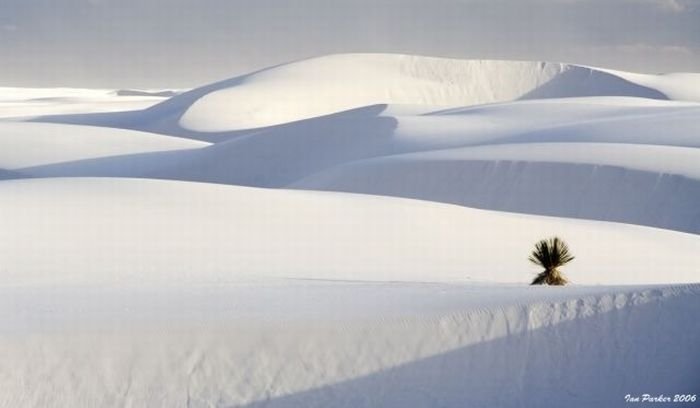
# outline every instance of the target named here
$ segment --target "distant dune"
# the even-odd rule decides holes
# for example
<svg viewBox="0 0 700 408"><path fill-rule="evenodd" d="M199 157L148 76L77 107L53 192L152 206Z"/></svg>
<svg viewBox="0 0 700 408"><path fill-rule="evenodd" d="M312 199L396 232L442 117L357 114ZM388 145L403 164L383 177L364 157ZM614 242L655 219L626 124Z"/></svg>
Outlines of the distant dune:
<svg viewBox="0 0 700 408"><path fill-rule="evenodd" d="M135 128L180 136L207 138L207 133L219 134L238 131L282 124L376 104L450 106L466 106L526 99L596 96L624 96L685 101L700 101L700 74L647 75L559 63L491 60L462 60L392 54L338 54L305 60L273 67L198 88L185 92L142 112L110 115L53 116L42 120Z"/></svg>
<svg viewBox="0 0 700 408"><path fill-rule="evenodd" d="M0 87L0 118L13 118L25 120L38 116L82 114L100 112L114 112L144 109L162 101L167 97L175 95L179 91L117 91L106 89L54 88L30 88Z"/></svg>
<svg viewBox="0 0 700 408"><path fill-rule="evenodd" d="M475 60L457 60L400 55L359 54L355 55L337 55L302 61L269 69L240 78L233 84L224 83L209 89L207 93L190 104L190 95L183 96L181 100L184 111L179 123L185 128L196 131L217 132L269 126L333 113L374 104L473 105L516 100L586 96L630 96L660 99L671 99L664 91L675 78L646 76L557 63ZM672 99L692 99L700 96L700 91L687 90L673 94ZM166 104L177 104L181 101L176 98Z"/></svg>
<svg viewBox="0 0 700 408"><path fill-rule="evenodd" d="M587 97L520 101L462 108L442 109L431 106L376 105L327 116L295 122L225 139L214 144L174 137L179 149L144 148L120 154L114 149L95 155L9 168L34 177L135 177L193 181L250 186L340 191L406 197L457 204L477 208L631 223L695 233L700 232L700 173L698 169L700 140L699 104L625 97ZM16 151L11 154L15 161L21 160Z"/></svg>

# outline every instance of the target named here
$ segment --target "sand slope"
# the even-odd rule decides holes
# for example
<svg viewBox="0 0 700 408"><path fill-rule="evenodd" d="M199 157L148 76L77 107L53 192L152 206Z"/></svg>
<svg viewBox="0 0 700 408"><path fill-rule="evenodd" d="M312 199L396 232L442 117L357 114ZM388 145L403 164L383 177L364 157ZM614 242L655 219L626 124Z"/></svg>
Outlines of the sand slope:
<svg viewBox="0 0 700 408"><path fill-rule="evenodd" d="M397 104L447 106L461 106L529 99L600 96L623 96L662 100L700 101L700 80L697 74L669 75L645 75L558 63L522 61L462 60L393 54L338 54L309 59L273 67L191 90L140 112L49 116L39 119L45 121L103 125L145 130L212 141L238 135L243 130L277 125L377 104Z"/></svg>
<svg viewBox="0 0 700 408"><path fill-rule="evenodd" d="M0 364L3 406L209 406L430 406L522 406L522 395L547 395L549 400L572 407L613 406L628 392L693 392L698 379L696 344L700 337L696 322L698 286L667 284L697 281L699 238L695 235L616 224L514 215L418 201L327 193L266 190L193 183L113 179L48 179L1 182L0 193L2 258ZM629 286L574 286L567 288L529 288L525 284L536 271L525 259L533 240L557 232L565 235L579 258L565 270L579 283L624 283ZM658 259L674 259L660 274ZM673 338L673 347L658 347Z"/></svg>
<svg viewBox="0 0 700 408"><path fill-rule="evenodd" d="M637 98L599 97L523 101L454 109L420 108L425 112L417 113L415 107L377 105L274 127L212 144L193 142L191 148L176 151L118 155L71 160L19 168L21 173L35 177L95 176L159 178L239 185L340 191L406 197L495 210L631 223L697 233L700 229L700 185L699 156L700 104Z"/></svg>
<svg viewBox="0 0 700 408"><path fill-rule="evenodd" d="M528 282L535 271L525 260L534 241L557 233L566 237L581 258L569 270L577 283L635 284L696 282L700 265L696 256L700 243L697 235L619 224L529 216L477 210L423 201L359 195L256 189L199 183L125 179L71 179L10 180L0 183L0 205L5 216L0 231L5 284L88 284L112 285L133 282L146 283L233 282L275 277L384 281L455 281ZM661 274L656 271L654 259L674 259Z"/></svg>
<svg viewBox="0 0 700 408"><path fill-rule="evenodd" d="M113 91L0 89L0 117L0 143L0 406L15 407L486 407L624 407L624 395L699 394L700 220L700 76L693 74L644 75L557 63L455 60L399 55L353 54L327 56L278 66L185 92L125 90ZM536 240L561 235L577 257L562 270L574 283L566 287L529 287L539 269L526 260Z"/></svg>

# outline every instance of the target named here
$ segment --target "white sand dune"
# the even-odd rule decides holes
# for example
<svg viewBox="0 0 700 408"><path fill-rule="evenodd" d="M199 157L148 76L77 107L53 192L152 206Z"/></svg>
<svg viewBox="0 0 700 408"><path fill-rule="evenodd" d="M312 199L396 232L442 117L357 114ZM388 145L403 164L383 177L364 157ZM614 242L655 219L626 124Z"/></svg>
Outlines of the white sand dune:
<svg viewBox="0 0 700 408"><path fill-rule="evenodd" d="M30 118L35 116L80 114L100 112L134 111L144 109L163 101L167 97L180 93L182 91L157 91L123 90L117 91L105 89L51 88L22 88L0 87L0 118Z"/></svg>
<svg viewBox="0 0 700 408"><path fill-rule="evenodd" d="M700 240L697 235L627 225L490 212L428 202L372 196L258 189L198 183L126 179L69 179L7 180L0 183L0 205L5 218L1 233L4 284L98 284L149 283L226 282L273 277L384 281L456 281L527 282L534 271L524 261L533 242L544 236L563 234L582 258L570 268L571 277L581 284L633 284L694 282L698 279ZM674 259L661 274L655 272L654 258Z"/></svg>
<svg viewBox="0 0 700 408"><path fill-rule="evenodd" d="M208 143L187 139L128 130L57 124L14 122L0 122L0 167L10 170L21 168L98 158L150 152L157 152L190 149L207 146Z"/></svg>
<svg viewBox="0 0 700 408"><path fill-rule="evenodd" d="M661 99L669 98L657 89L674 78L655 78L564 64L533 62L468 60L457 60L399 55L364 54L343 54L312 59L269 69L241 78L239 84L207 93L187 108L180 120L181 127L200 132L217 132L269 126L333 113L374 104L471 105L515 100L581 96L633 96ZM675 99L693 99L698 95L692 92L674 94ZM178 103L176 98L168 103Z"/></svg>
<svg viewBox="0 0 700 408"><path fill-rule="evenodd" d="M48 179L7 181L0 184L4 270L0 288L2 370L0 403L23 406L190 406L200 404L285 407L296 406L463 406L465 400L478 405L521 406L520 395L546 393L550 401L576 407L597 403L610 406L629 392L663 392L667 387L691 393L698 378L695 342L700 336L695 317L700 292L697 285L667 285L697 280L699 239L694 235L617 224L504 214L420 201L326 193L267 190L194 183L113 179ZM579 257L566 271L578 283L663 283L655 286L573 286L569 288L530 288L523 285L537 270L524 261L532 241L555 232L564 234ZM624 374L625 381L612 381L600 372ZM659 273L657 259L674 259ZM675 347L657 347L673 338ZM43 378L28 389L26 381Z"/></svg>
<svg viewBox="0 0 700 408"><path fill-rule="evenodd" d="M652 226L695 233L700 233L700 173L697 165L700 161L700 149L642 145L561 143L533 144L529 143L475 147L386 157L354 162L315 174L290 185L294 188L351 192L423 199L496 210L612 221Z"/></svg>
<svg viewBox="0 0 700 408"><path fill-rule="evenodd" d="M205 406L286 408L291 407L378 407L521 407L546 396L546 406L589 407L623 407L625 394L696 394L699 380L697 342L700 338L697 320L700 292L697 285L681 287L571 288L563 290L432 284L351 284L286 282L267 286L118 289L52 288L51 292L24 288L2 289L3 333L0 340L2 394L0 404L7 406L40 407ZM20 316L6 312L22 306Z"/></svg>
<svg viewBox="0 0 700 408"><path fill-rule="evenodd" d="M625 405L624 395L700 394L700 327L697 323L700 292L700 74L645 75L556 63L458 60L397 55L353 54L322 57L274 67L163 99L169 91L27 90L0 87L0 196L0 406L15 407L407 407L612 407ZM539 269L526 260L536 240L561 235L577 257L562 270L575 284L557 288L527 286Z"/></svg>
<svg viewBox="0 0 700 408"><path fill-rule="evenodd" d="M696 233L700 231L700 170L699 105L637 98L598 97L525 101L434 111L434 107L425 107L429 113L407 114L399 107L378 105L279 126L210 145L202 143L180 151L121 155L17 168L21 173L35 177L142 177L241 185L339 191L417 198L486 209L631 223Z"/></svg>
<svg viewBox="0 0 700 408"><path fill-rule="evenodd" d="M558 63L519 61L479 60L462 60L391 54L340 54L314 58L274 67L191 90L143 111L111 114L47 116L39 120L46 121L123 127L211 141L238 135L243 130L272 126L378 104L406 105L461 106L532 99L601 96L623 96L662 100L700 101L700 74L646 75Z"/></svg>

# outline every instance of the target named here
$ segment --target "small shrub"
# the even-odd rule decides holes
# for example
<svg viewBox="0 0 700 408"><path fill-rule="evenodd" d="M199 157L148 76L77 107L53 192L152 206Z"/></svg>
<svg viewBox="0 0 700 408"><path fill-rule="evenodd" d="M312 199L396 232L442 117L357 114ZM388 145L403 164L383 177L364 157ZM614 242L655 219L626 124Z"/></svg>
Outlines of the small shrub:
<svg viewBox="0 0 700 408"><path fill-rule="evenodd" d="M561 273L558 268L572 261L576 258L571 254L567 244L558 237L542 240L535 244L535 249L528 259L533 263L546 269L536 276L530 285L551 285L560 286L565 285L569 282Z"/></svg>

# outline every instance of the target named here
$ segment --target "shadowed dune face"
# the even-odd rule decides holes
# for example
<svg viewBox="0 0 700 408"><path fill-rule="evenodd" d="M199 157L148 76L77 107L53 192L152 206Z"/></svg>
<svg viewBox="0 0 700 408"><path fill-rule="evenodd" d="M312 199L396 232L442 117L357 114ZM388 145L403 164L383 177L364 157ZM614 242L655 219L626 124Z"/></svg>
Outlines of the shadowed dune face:
<svg viewBox="0 0 700 408"><path fill-rule="evenodd" d="M398 123L397 118L380 116L386 105L377 105L305 121L275 127L208 146L198 147L169 152L154 152L126 155L108 155L104 157L61 162L25 168L28 174L44 177L135 177L208 182L224 184L266 187L283 187L297 180L338 164L385 154L394 144L393 136Z"/></svg>
<svg viewBox="0 0 700 408"><path fill-rule="evenodd" d="M21 173L9 170L4 169L0 169L0 180L7 180L23 178L27 178L30 177Z"/></svg>
<svg viewBox="0 0 700 408"><path fill-rule="evenodd" d="M691 394L700 391L700 353L694 345L700 338L700 329L680 327L664 317L668 312L680 320L691 322L694 318L687 307L689 302L697 304L699 300L687 298L664 299L657 303L623 307L611 311L509 335L505 337L486 341L390 368L366 376L280 397L266 399L244 406L248 408L355 407L385 407L389 408L416 407L516 407L539 405L567 407L612 406L625 405L625 395L641 395L655 390L678 389ZM650 357L649 351L668 338L678 339L677 347L662 351L663 356ZM616 343L617 349L601 347L597 336ZM600 367L608 364L609 370L601 374ZM633 361L634 369L623 362ZM537 306L529 313L537 315ZM646 333L635 337L629 333Z"/></svg>
<svg viewBox="0 0 700 408"><path fill-rule="evenodd" d="M630 223L693 233L700 233L700 179L684 176L605 165L504 159L500 160L481 160L477 158L451 159L405 158L399 157L369 160L338 167L291 184L293 188L375 194L443 202L476 208L523 213Z"/></svg>
<svg viewBox="0 0 700 408"><path fill-rule="evenodd" d="M569 66L566 70L553 77L547 82L531 90L520 97L521 100L555 98L576 96L580 97L603 96L630 96L664 100L669 99L667 95L658 90L631 81L611 73L583 67Z"/></svg>
<svg viewBox="0 0 700 408"><path fill-rule="evenodd" d="M354 286L310 287L306 284L295 291L296 297L277 301L284 290L281 286L259 288L261 298L268 301L261 307L244 288L212 294L200 288L208 300L202 304L190 295L171 296L148 302L159 311L150 310L130 322L125 309L137 307L159 291L146 289L136 293L107 292L87 295L84 289L69 297L68 306L79 307L81 296L90 299L98 296L101 301L91 311L80 309L85 320L78 320L56 307L59 320L69 325L82 324L83 330L66 332L49 329L44 325L40 335L0 337L6 367L12 367L14 375L2 379L4 390L0 403L22 402L22 406L45 406L47 400L58 405L121 406L128 404L183 406L209 402L228 407L406 407L519 407L546 398L552 405L578 407L622 405L625 394L666 393L667 387L691 394L697 392L700 330L695 323L698 304L698 285L669 288L579 288L567 294L554 294L546 288L536 290L538 300L527 299L526 292L511 287L509 303L471 308L454 292L455 310L411 315L403 311L402 318L388 318L386 306L427 297L427 303L444 304L440 287L394 287L386 294L392 301L380 300L384 289L358 284ZM50 375L29 394L17 393L25 388L22 379L38 371ZM299 309L312 305L322 310L299 318ZM29 308L29 316L52 302L50 297ZM171 310L168 322L147 323L165 312L159 309ZM275 319L275 311L286 305L283 323ZM183 314L171 301L178 300L188 307ZM657 347L673 338L675 347ZM214 316L205 305L219 305ZM445 289L455 291L471 289L457 286ZM71 371L61 370L70 361ZM488 288L481 288L483 296L488 296ZM17 291L9 300L21 298ZM339 310L342 319L332 317Z"/></svg>

